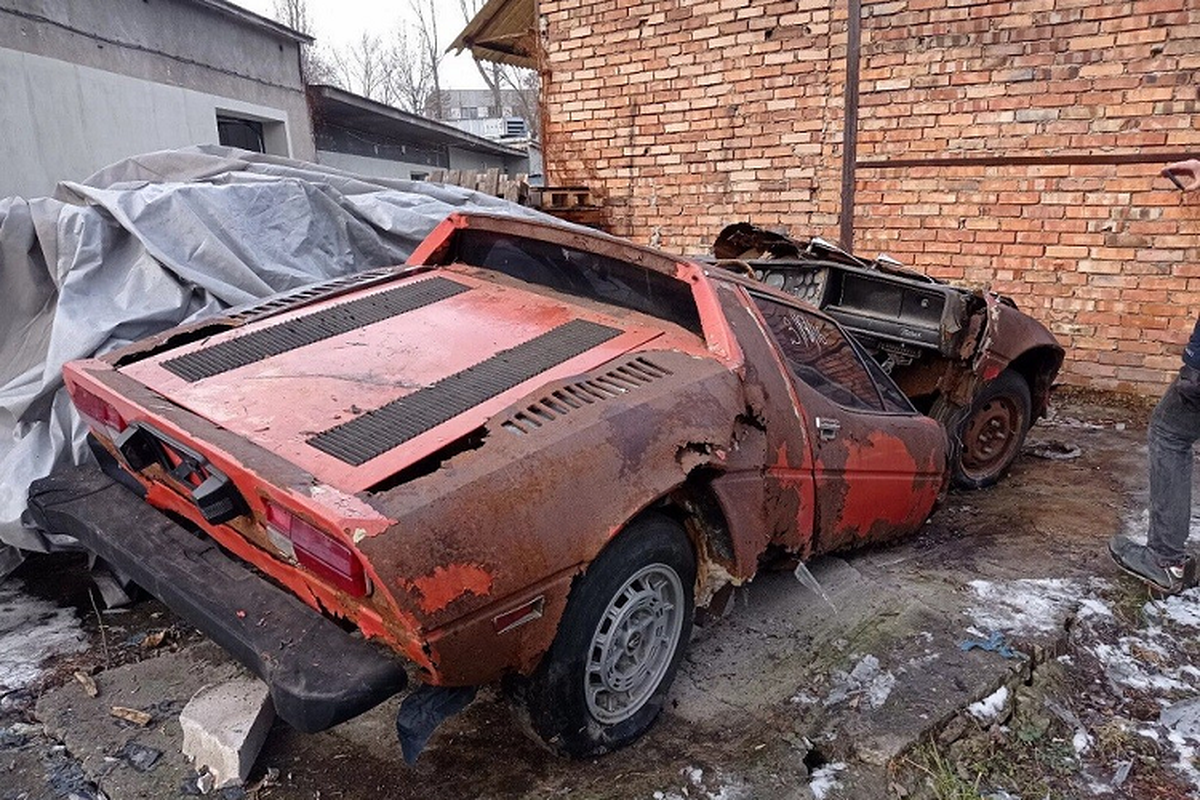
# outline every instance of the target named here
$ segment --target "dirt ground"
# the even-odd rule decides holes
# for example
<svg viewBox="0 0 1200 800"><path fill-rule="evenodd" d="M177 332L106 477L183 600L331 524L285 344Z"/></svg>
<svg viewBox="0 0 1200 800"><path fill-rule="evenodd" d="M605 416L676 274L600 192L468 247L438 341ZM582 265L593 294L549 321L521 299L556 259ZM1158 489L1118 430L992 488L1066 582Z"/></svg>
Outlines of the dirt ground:
<svg viewBox="0 0 1200 800"><path fill-rule="evenodd" d="M728 611L697 629L667 709L647 737L621 752L579 763L554 756L525 734L499 691L490 689L440 730L415 766L405 766L394 739L395 700L329 732L309 736L275 725L246 787L215 793L224 798L644 798L648 800L778 798L1178 798L1200 797L1200 673L1200 588L1167 603L1151 601L1142 586L1117 574L1103 547L1113 532L1145 530L1145 408L1079 394L1059 395L1053 416L1032 429L1027 450L1000 487L951 495L918 536L900 543L820 560L810 566L827 597L822 599L787 572L766 573L738 591ZM179 752L178 710L201 685L236 674L239 668L153 600L124 611L100 611L93 602L82 558L30 558L0 598L0 667L5 663L6 610L33 598L43 622L66 614L84 638L44 662L45 673L22 688L0 692L0 800L179 797L197 793L195 772ZM142 727L111 716L114 704L145 710L152 722ZM75 672L91 676L99 695L91 698Z"/></svg>

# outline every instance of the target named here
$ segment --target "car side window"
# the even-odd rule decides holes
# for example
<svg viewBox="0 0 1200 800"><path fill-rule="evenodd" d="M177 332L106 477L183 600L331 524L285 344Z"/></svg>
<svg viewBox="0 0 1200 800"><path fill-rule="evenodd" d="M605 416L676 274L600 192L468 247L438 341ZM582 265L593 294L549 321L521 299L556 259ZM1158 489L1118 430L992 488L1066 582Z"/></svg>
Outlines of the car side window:
<svg viewBox="0 0 1200 800"><path fill-rule="evenodd" d="M847 408L875 411L883 411L883 404L875 384L852 344L834 323L791 306L756 295L752 295L793 376L836 403Z"/></svg>

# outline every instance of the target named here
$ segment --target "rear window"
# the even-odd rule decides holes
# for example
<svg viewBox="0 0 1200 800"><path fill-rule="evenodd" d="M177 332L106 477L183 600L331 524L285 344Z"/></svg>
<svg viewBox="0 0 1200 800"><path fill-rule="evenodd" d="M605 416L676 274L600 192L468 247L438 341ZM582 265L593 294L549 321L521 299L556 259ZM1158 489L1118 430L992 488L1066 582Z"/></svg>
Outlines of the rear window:
<svg viewBox="0 0 1200 800"><path fill-rule="evenodd" d="M643 313L674 323L702 337L703 331L690 286L668 275L636 264L550 242L467 228L459 232L456 238L454 261L492 270L529 283L545 286L559 292L591 299Z"/></svg>

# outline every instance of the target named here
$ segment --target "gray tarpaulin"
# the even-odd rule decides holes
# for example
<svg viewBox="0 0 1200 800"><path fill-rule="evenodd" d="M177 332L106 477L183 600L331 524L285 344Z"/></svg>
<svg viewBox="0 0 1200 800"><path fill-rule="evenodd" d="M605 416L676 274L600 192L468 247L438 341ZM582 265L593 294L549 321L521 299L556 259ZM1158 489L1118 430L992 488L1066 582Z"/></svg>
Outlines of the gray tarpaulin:
<svg viewBox="0 0 1200 800"><path fill-rule="evenodd" d="M62 388L61 369L66 361L102 353L170 327L318 280L403 262L423 237L453 210L476 210L541 217L539 212L458 187L363 177L307 163L215 146L152 153L122 161L79 183L61 183L54 199L0 199L0 577L20 560L15 549L45 551L71 545L20 524L29 484L63 462L86 460L85 430Z"/></svg>

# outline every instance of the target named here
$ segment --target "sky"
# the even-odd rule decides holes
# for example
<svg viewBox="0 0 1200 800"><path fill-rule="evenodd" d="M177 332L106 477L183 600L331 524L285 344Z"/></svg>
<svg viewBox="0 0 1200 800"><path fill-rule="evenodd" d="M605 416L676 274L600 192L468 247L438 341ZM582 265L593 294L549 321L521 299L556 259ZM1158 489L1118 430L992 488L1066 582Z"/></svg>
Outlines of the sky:
<svg viewBox="0 0 1200 800"><path fill-rule="evenodd" d="M400 20L412 18L408 0L308 0L308 9L318 46L342 46L359 38L365 30L382 36L394 28ZM468 52L464 51L460 56L447 55L442 63L441 80L443 89L476 89L485 87ZM443 49L450 44L466 25L458 0L434 0L438 12L438 32ZM274 0L230 0L236 4L262 16L274 19Z"/></svg>

